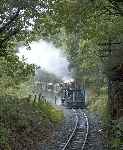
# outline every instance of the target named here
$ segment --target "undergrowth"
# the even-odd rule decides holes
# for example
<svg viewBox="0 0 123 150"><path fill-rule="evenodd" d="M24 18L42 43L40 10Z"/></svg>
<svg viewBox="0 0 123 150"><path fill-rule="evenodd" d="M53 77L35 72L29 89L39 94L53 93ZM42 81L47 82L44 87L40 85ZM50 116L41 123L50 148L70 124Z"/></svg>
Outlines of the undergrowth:
<svg viewBox="0 0 123 150"><path fill-rule="evenodd" d="M110 150L119 150L123 149L123 135L122 137L123 133L123 118L121 118L118 120L112 120L110 119L110 115L108 109L108 99L106 91L106 88L102 88L101 90L100 88L100 94L97 96L92 97L89 99L91 99L88 104L88 109L93 112L98 112L96 113L100 114L102 120L103 126L103 127L105 130L105 136Z"/></svg>
<svg viewBox="0 0 123 150"><path fill-rule="evenodd" d="M109 123L110 117L108 110L108 103L107 88L105 87L98 89L99 93L98 94L94 96L90 96L88 104L88 105L87 109L88 108L90 112L94 112L98 114L100 117L102 123L103 133L104 138L105 142L105 146L106 146L108 150L109 145L108 147L109 144L107 143L109 143L108 134Z"/></svg>
<svg viewBox="0 0 123 150"><path fill-rule="evenodd" d="M123 148L123 117L120 118L120 119L116 121L117 120L112 120L111 125L111 130L112 128L111 133L112 135L110 143L111 147L112 150L122 150Z"/></svg>
<svg viewBox="0 0 123 150"><path fill-rule="evenodd" d="M110 118L108 111L108 107L107 102L108 104L107 89L105 88L100 88L100 91L98 95L94 96L90 96L89 100L90 98L90 100L88 104L88 109L93 112L96 112L100 114L101 118L102 119L104 123L108 123L106 122L109 121L109 116Z"/></svg>
<svg viewBox="0 0 123 150"><path fill-rule="evenodd" d="M19 99L17 97L11 96L2 96L4 97L0 97L0 150L11 150L16 149L21 150L25 148L30 149L36 149L33 147L40 143L50 140L53 129L62 119L63 118L63 114L61 111L57 110L51 105L47 102L42 101L35 103L32 101L28 101L28 99L27 98Z"/></svg>

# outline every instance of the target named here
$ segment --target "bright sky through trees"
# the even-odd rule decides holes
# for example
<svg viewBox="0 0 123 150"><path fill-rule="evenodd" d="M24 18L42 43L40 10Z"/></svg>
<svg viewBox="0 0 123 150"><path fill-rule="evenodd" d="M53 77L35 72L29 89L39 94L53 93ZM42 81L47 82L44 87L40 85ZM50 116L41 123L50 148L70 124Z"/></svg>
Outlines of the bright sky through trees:
<svg viewBox="0 0 123 150"><path fill-rule="evenodd" d="M19 48L19 52L18 54L21 59L23 55L26 59L26 62L31 63L33 63L39 66L49 72L53 73L58 76L62 78L64 80L69 80L71 77L70 73L68 69L69 63L67 59L63 53L63 50L60 49L55 47L51 42L49 43L45 41L41 40L37 42L33 42L29 45L31 46L31 50L26 50L26 47L21 47Z"/></svg>

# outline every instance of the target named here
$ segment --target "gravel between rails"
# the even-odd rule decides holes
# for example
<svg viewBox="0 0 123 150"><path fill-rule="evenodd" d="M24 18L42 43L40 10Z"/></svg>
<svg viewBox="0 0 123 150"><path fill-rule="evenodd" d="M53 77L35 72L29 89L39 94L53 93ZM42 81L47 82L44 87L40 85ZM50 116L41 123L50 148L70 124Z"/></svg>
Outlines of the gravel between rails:
<svg viewBox="0 0 123 150"><path fill-rule="evenodd" d="M85 111L88 116L89 122L89 132L86 144L84 150L108 150L106 142L104 138L104 134L102 128L102 123L98 114L93 113L89 113L86 111Z"/></svg>
<svg viewBox="0 0 123 150"><path fill-rule="evenodd" d="M73 109L65 109L65 108L61 106L60 109L62 109L64 113L64 119L63 121L58 128L55 129L53 137L52 143L48 144L42 144L40 145L38 150L61 150L66 142L68 138L71 134L74 128L75 124L75 115L73 111L71 110Z"/></svg>
<svg viewBox="0 0 123 150"><path fill-rule="evenodd" d="M74 112L70 109L65 109L65 108L61 106L60 109L62 109L64 113L64 119L63 121L58 128L55 129L54 134L52 137L53 140L51 140L50 144L41 144L39 147L39 149L34 149L37 150L62 150L65 144L72 132L75 126L75 116ZM108 150L104 137L104 134L102 128L102 123L101 123L99 115L95 114L96 113L91 113L85 110L83 111L87 114L89 121L89 132L86 144L84 150Z"/></svg>

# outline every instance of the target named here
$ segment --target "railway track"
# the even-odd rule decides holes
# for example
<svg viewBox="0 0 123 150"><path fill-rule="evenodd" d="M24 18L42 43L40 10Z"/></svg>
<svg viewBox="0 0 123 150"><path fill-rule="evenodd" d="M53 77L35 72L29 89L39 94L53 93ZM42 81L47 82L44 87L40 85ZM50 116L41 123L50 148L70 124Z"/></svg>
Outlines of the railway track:
<svg viewBox="0 0 123 150"><path fill-rule="evenodd" d="M74 112L76 117L76 121L75 126L73 130L73 131L69 137L69 138L62 149L63 150L84 150L87 139L89 128L88 118L86 114L80 109L77 110L73 109Z"/></svg>

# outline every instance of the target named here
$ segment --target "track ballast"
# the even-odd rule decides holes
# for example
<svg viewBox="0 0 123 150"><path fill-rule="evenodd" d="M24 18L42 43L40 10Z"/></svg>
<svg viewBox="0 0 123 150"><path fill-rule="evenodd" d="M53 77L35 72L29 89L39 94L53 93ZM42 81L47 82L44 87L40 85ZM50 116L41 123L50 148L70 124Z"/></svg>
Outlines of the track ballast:
<svg viewBox="0 0 123 150"><path fill-rule="evenodd" d="M65 144L63 148L61 149L64 150L84 150L84 149L87 139L89 128L88 118L86 114L80 109L73 109L73 110L75 114L76 119L75 126L72 133L71 134Z"/></svg>

